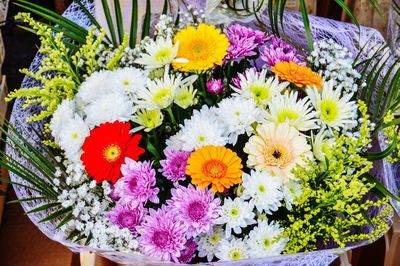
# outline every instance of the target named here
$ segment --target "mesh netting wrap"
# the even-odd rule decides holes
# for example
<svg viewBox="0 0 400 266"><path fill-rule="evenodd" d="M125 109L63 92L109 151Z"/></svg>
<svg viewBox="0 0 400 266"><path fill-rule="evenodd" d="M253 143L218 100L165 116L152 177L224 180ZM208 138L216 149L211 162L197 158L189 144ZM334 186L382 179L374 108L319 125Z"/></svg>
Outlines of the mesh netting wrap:
<svg viewBox="0 0 400 266"><path fill-rule="evenodd" d="M347 48L355 54L359 51L359 48L369 41L366 51L371 52L385 40L377 30L362 27L360 36L357 28L353 25L315 17L310 17L311 24L315 39L331 38ZM57 221L38 223L43 218L49 213L40 212L28 215L34 224L47 236L51 239L59 242L68 247L74 252L91 251L119 263L139 266L143 265L176 265L172 263L161 262L153 258L146 257L141 255L104 250L98 250L75 244L70 242L56 230ZM229 262L209 263L203 265L233 265L237 266L278 265L328 265L341 254L352 248L368 244L371 241L364 241L342 249L333 249L273 257L263 259L247 260L236 262ZM31 132L41 130L44 125L40 123L25 123L26 118L39 111L39 107L33 106L23 110L24 99L16 99L10 121L15 128L37 148L39 142ZM306 42L301 15L295 12L285 12L285 36L301 47L306 48ZM393 172L392 165L380 161L375 163L374 175L393 191L399 191L395 188L400 187L400 179L396 184L394 173L400 170L399 165ZM90 26L90 21L76 4L72 4L64 14L68 18L86 28ZM20 186L14 186L17 197L21 199L35 195L35 192ZM41 201L22 202L22 207L26 212L45 203ZM28 168L33 169L25 160L8 148L7 153ZM21 87L30 87L39 86L38 82L26 76ZM38 69L42 58L38 54L33 61L30 70L34 71ZM14 174L10 173L11 180L18 183L26 184L26 182ZM93 6L89 0L81 1L89 10L93 11ZM206 1L191 1L193 6L205 8L202 4ZM376 142L375 150L380 150L383 143ZM388 225L392 223L390 215L385 221ZM268 16L264 14L261 19L268 20ZM253 26L257 27L254 22Z"/></svg>

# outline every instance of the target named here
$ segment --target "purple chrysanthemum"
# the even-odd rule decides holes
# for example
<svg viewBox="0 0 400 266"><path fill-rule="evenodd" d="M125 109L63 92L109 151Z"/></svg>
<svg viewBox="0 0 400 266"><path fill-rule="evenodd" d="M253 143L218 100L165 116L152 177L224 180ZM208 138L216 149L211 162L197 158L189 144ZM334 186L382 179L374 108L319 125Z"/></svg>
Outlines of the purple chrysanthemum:
<svg viewBox="0 0 400 266"><path fill-rule="evenodd" d="M114 192L116 196L120 197L120 201L128 202L132 202L138 204L142 203L144 204L148 201L155 203L159 203L159 199L157 195L160 189L154 187L156 184L156 177L155 179L156 171L152 167L150 162L145 161L143 162L137 162L126 157L125 162L121 167L121 171L124 177L120 178L115 185Z"/></svg>
<svg viewBox="0 0 400 266"><path fill-rule="evenodd" d="M141 204L137 205L132 204L128 203L121 203L123 204L118 203L107 215L109 219L112 223L116 225L120 228L126 228L130 230L132 234L136 235L136 227L140 225L143 221L147 211Z"/></svg>
<svg viewBox="0 0 400 266"><path fill-rule="evenodd" d="M257 30L252 29L238 24L233 24L225 29L225 33L230 42L230 46L228 50L227 58L234 60L245 57L249 56L253 56L257 54L255 50L267 40L267 36L264 32Z"/></svg>
<svg viewBox="0 0 400 266"><path fill-rule="evenodd" d="M168 179L175 183L179 181L184 181L186 178L186 171L187 161L191 153L190 152L174 150L165 150L166 159L165 160L161 160L160 163L162 167L159 171Z"/></svg>
<svg viewBox="0 0 400 266"><path fill-rule="evenodd" d="M281 39L280 39L275 36L271 36L269 39L270 43L269 45L270 46L266 45L261 53L261 58L269 67L273 67L276 63L283 62L287 62L292 61L298 64L303 65L305 64L304 59L297 51L295 48Z"/></svg>
<svg viewBox="0 0 400 266"><path fill-rule="evenodd" d="M186 244L186 249L181 252L181 256L178 259L179 263L190 263L193 258L195 257L195 253L197 249L197 244L193 239L189 239Z"/></svg>
<svg viewBox="0 0 400 266"><path fill-rule="evenodd" d="M137 227L137 231L141 236L139 240L139 245L141 252L145 255L155 257L165 261L170 261L179 262L178 259L183 251L186 249L186 232L187 228L182 221L177 221L174 214L164 208L162 208L156 211L150 208L149 214L145 218L143 225Z"/></svg>
<svg viewBox="0 0 400 266"><path fill-rule="evenodd" d="M172 199L167 201L171 209L171 211L175 213L178 220L182 221L188 226L187 235L189 237L195 237L202 233L211 233L215 221L218 217L218 212L220 208L220 201L210 189L200 189L190 185L187 187L181 186L171 191Z"/></svg>
<svg viewBox="0 0 400 266"><path fill-rule="evenodd" d="M207 91L213 94L218 94L222 91L223 87L223 83L221 79L212 79L206 83L206 85Z"/></svg>

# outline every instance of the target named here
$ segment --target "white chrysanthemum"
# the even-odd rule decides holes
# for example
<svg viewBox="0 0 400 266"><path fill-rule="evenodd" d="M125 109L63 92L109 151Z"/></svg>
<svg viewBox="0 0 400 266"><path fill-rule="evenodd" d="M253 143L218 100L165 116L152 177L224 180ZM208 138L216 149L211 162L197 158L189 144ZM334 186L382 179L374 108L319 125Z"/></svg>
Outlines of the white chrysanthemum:
<svg viewBox="0 0 400 266"><path fill-rule="evenodd" d="M323 131L321 130L313 139L312 144L313 152L316 159L322 162L325 162L325 160L330 158L331 154L331 149L334 143L335 143L335 139L331 137L329 137L330 135L331 134L327 131Z"/></svg>
<svg viewBox="0 0 400 266"><path fill-rule="evenodd" d="M155 128L156 128L162 124L163 119L163 115L161 111L159 110L148 110L142 109L138 111L137 111L135 115L132 120L134 122L140 125L136 129L135 127L134 131L138 131L142 129L146 132L148 132Z"/></svg>
<svg viewBox="0 0 400 266"><path fill-rule="evenodd" d="M342 127L356 123L356 119L357 106L354 101L350 101L353 96L352 94L348 94L341 97L341 90L338 89L336 90L333 89L333 81L328 81L330 82L325 82L322 90L322 94L315 88L308 88L307 93L313 105L317 111L317 116L322 124L326 125L331 128L338 130Z"/></svg>
<svg viewBox="0 0 400 266"><path fill-rule="evenodd" d="M234 261L241 260L249 258L250 251L248 245L247 247L246 241L244 241L240 239L232 238L231 240L223 239L220 244L215 255L216 255L216 257L222 261Z"/></svg>
<svg viewBox="0 0 400 266"><path fill-rule="evenodd" d="M281 178L279 177L270 175L267 171L251 171L251 175L244 173L242 178L243 182L244 192L243 190L242 198L246 200L251 199L254 203L256 207L259 212L265 211L268 214L272 214L272 212L277 211L281 204L283 198L283 194L281 189L282 185Z"/></svg>
<svg viewBox="0 0 400 266"><path fill-rule="evenodd" d="M113 87L113 78L112 71L107 71L103 70L101 71L95 72L84 81L81 85L76 95L77 102L82 102L83 105L89 103L101 95L109 93L115 88L115 83Z"/></svg>
<svg viewBox="0 0 400 266"><path fill-rule="evenodd" d="M294 181L293 181L283 184L283 194L287 209L290 210L292 209L292 204L295 204L296 202L296 198L300 196L302 193L303 192L301 186L298 182Z"/></svg>
<svg viewBox="0 0 400 266"><path fill-rule="evenodd" d="M294 127L300 131L306 131L318 128L317 121L315 118L315 113L311 104L307 96L306 98L298 99L298 92L291 93L287 92L283 95L279 94L273 98L273 99L269 104L269 111L266 116L267 120L274 122L279 124L288 121L289 125Z"/></svg>
<svg viewBox="0 0 400 266"><path fill-rule="evenodd" d="M254 208L254 204L251 202L247 202L240 198L235 198L233 201L229 198L225 198L224 204L219 212L220 217L216 219L215 223L220 225L226 224L226 229L225 234L228 239L231 235L232 229L236 234L240 234L242 232L242 228L246 228L249 225L255 224L256 222L254 218L256 214L253 212Z"/></svg>
<svg viewBox="0 0 400 266"><path fill-rule="evenodd" d="M198 256L201 257L207 257L208 262L211 262L214 257L217 250L219 246L221 241L224 237L224 232L222 228L218 226L215 226L213 230L213 234L209 236L207 235L201 235L198 240L197 242L198 246L197 250L199 251Z"/></svg>
<svg viewBox="0 0 400 266"><path fill-rule="evenodd" d="M177 90L175 94L174 103L178 105L180 107L184 109L186 109L191 106L195 104L195 98L197 90L194 90L193 86L191 83L190 85L181 87Z"/></svg>
<svg viewBox="0 0 400 266"><path fill-rule="evenodd" d="M224 124L227 131L228 139L229 143L235 145L239 136L246 133L249 137L253 129L252 124L258 121L262 118L263 110L257 107L255 101L252 99L246 99L242 97L231 97L223 100L218 104L218 108L216 110L216 114L220 121L220 123Z"/></svg>
<svg viewBox="0 0 400 266"><path fill-rule="evenodd" d="M69 120L74 118L75 110L75 102L70 100L63 100L54 113L50 122L50 129L53 137L59 136L61 129L65 122Z"/></svg>
<svg viewBox="0 0 400 266"><path fill-rule="evenodd" d="M156 39L158 40L149 43L144 47L146 52L147 53L142 53L140 58L135 61L135 63L143 65L149 69L155 69L160 68L172 63L172 61L176 58L178 51L178 43L174 44L170 38L165 39L161 38Z"/></svg>
<svg viewBox="0 0 400 266"><path fill-rule="evenodd" d="M311 148L307 141L306 137L302 135L293 127L289 126L288 122L276 125L276 123L268 122L258 126L256 130L256 135L252 136L246 144L243 150L248 154L248 158L247 163L248 167L253 168L260 171L265 170L270 172L274 175L279 176L284 183L295 177L291 171L297 164L302 165L306 165L306 159L312 157Z"/></svg>
<svg viewBox="0 0 400 266"><path fill-rule="evenodd" d="M284 229L280 227L278 223L272 222L270 224L266 221L261 221L249 234L249 238L247 242L249 247L250 255L251 258L259 258L271 256L276 256L281 254L285 250L285 246L289 239L281 237Z"/></svg>
<svg viewBox="0 0 400 266"><path fill-rule="evenodd" d="M55 136L55 140L65 152L65 156L70 160L74 162L79 161L81 153L81 149L84 142L86 138L89 134L89 129L83 120L80 116L76 115L73 119L69 119L65 121L61 128L59 136Z"/></svg>
<svg viewBox="0 0 400 266"><path fill-rule="evenodd" d="M200 111L195 110L191 118L184 121L184 124L181 129L178 133L167 140L167 144L168 148L187 151L192 151L208 145L219 146L225 146L227 143L227 139L224 134L225 130L221 124L217 122L216 115L215 117L214 109L210 109L205 105Z"/></svg>
<svg viewBox="0 0 400 266"><path fill-rule="evenodd" d="M115 82L114 86L110 89L113 91L120 90L126 94L130 96L134 96L137 91L141 89L146 87L147 78L147 74L142 70L132 67L127 68L123 68L116 70L112 72L112 81Z"/></svg>
<svg viewBox="0 0 400 266"><path fill-rule="evenodd" d="M173 103L177 89L181 86L182 79L182 75L173 76L175 75L169 75L166 70L164 77L161 79L147 80L147 88L142 89L138 91L138 96L139 100L137 104L140 108L151 109L164 109L168 107Z"/></svg>
<svg viewBox="0 0 400 266"><path fill-rule="evenodd" d="M84 112L86 115L85 123L91 128L92 128L106 122L123 121L128 121L132 119L136 109L131 102L128 97L121 93L112 93L108 94L105 94L91 102L89 105L84 108Z"/></svg>
<svg viewBox="0 0 400 266"><path fill-rule="evenodd" d="M238 78L240 79L240 88L232 87L235 92L248 98L254 99L257 105L266 106L272 99L276 95L282 92L289 84L288 82L279 82L279 78L274 76L267 79L267 70L265 69L259 73L253 68L247 70L244 74L239 74Z"/></svg>

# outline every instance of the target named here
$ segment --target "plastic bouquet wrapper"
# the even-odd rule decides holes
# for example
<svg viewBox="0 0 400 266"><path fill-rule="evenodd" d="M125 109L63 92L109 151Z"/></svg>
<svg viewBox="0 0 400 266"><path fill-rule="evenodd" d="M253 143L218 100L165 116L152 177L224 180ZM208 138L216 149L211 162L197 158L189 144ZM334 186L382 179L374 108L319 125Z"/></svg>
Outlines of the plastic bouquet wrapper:
<svg viewBox="0 0 400 266"><path fill-rule="evenodd" d="M21 89L9 94L8 101L16 98L8 130L2 129L7 141L7 149L0 161L2 166L10 171L11 181L21 204L31 220L47 236L76 252L91 251L119 263L134 265L328 265L339 255L353 248L369 244L383 235L391 226L392 206L398 209L398 191L394 165L399 161L398 120L396 113L400 105L398 59L378 31L316 17L306 17L310 27L304 27L304 14L287 11L281 13L264 3L237 6L229 1L166 1L161 14L151 14L151 1L146 1L146 11L143 20L139 19L137 1L132 1L129 21L120 1L100 1L104 20L96 20L93 2L76 0L62 17L26 0L19 0L17 5L46 18L49 23L35 21L27 12L16 16L24 27L40 36L42 45L29 70L21 70L27 75Z"/></svg>

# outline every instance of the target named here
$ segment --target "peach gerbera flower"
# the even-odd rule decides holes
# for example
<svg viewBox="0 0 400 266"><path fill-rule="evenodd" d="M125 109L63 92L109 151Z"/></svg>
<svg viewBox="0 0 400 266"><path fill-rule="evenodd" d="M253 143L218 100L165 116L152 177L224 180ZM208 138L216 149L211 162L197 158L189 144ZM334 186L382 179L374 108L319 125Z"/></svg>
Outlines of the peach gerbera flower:
<svg viewBox="0 0 400 266"><path fill-rule="evenodd" d="M272 68L272 72L274 73L283 80L289 81L299 87L309 86L313 87L322 88L322 79L318 73L313 72L310 68L303 66L297 64L291 61L289 62L280 62L276 64Z"/></svg>
<svg viewBox="0 0 400 266"><path fill-rule="evenodd" d="M282 178L283 183L295 178L291 171L297 164L301 165L305 165L307 157L311 157L311 146L308 144L305 136L300 134L294 127L291 127L288 122L280 124L266 123L258 126L256 130L256 135L252 136L246 144L243 151L248 154L247 166L261 171L267 171Z"/></svg>
<svg viewBox="0 0 400 266"><path fill-rule="evenodd" d="M216 65L221 65L227 53L227 50L230 44L227 38L220 30L213 26L205 24L200 24L197 28L190 26L177 33L174 39L175 43L179 43L177 58L173 64L173 68L186 72L201 72L210 69Z"/></svg>
<svg viewBox="0 0 400 266"><path fill-rule="evenodd" d="M201 188L205 188L211 184L213 192L222 192L234 185L242 182L241 175L242 177L242 167L241 160L236 153L229 149L224 147L210 146L206 146L193 152L189 158L187 163L186 172L192 179L191 183L197 185Z"/></svg>

